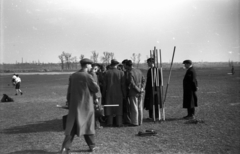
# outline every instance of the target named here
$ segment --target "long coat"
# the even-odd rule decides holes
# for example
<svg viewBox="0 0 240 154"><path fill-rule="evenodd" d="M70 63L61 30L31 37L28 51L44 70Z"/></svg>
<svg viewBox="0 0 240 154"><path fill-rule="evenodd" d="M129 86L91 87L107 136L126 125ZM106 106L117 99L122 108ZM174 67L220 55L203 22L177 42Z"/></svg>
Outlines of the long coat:
<svg viewBox="0 0 240 154"><path fill-rule="evenodd" d="M183 80L183 108L192 108L197 107L198 103L197 105L197 97L196 93L198 85L198 83L197 81L195 69L192 67L190 67L186 72L186 73Z"/></svg>
<svg viewBox="0 0 240 154"><path fill-rule="evenodd" d="M106 117L107 116L112 115L116 115L121 116L123 113L123 99L126 97L125 84L124 72L119 70L116 68L110 68L106 73L104 79L103 86L103 90L102 95L104 100L103 103L107 105L113 104L117 104L120 106L116 107L106 107L104 108Z"/></svg>
<svg viewBox="0 0 240 154"><path fill-rule="evenodd" d="M95 123L94 110L93 97L93 93L97 93L99 89L98 85L97 84L94 80L92 76L86 72L80 71L78 71L70 76L69 81L69 83L67 95L67 100L69 103L69 110L67 118L65 133L65 135L70 135L70 134L75 122L75 125L77 125L77 131L76 133L78 136L88 134L95 134Z"/></svg>
<svg viewBox="0 0 240 154"><path fill-rule="evenodd" d="M160 96L158 99L157 95L154 95L153 97L153 90L152 81L152 77L151 72L152 68L150 68L147 73L147 80L145 88L145 92L144 107L147 110L152 110L153 108L153 99L155 96L155 105L156 107L159 103L161 108L162 108L162 106L161 97L164 97L162 96L161 95L161 86L160 88L161 84L161 73L160 69L157 69L159 74L159 85L157 88L155 83L154 85L154 89L155 91L159 91L160 95L159 95Z"/></svg>
<svg viewBox="0 0 240 154"><path fill-rule="evenodd" d="M143 89L145 85L145 79L142 73L139 69L133 68L132 68L130 72L129 70L128 77L129 75L128 79L127 77L129 85L128 86L128 96L140 96L142 95L141 91L142 87Z"/></svg>

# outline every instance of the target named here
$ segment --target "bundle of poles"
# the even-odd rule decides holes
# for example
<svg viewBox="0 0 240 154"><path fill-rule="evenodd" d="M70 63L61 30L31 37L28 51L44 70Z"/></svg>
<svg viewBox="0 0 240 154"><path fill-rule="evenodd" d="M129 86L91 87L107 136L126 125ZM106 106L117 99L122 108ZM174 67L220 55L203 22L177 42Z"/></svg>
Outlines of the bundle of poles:
<svg viewBox="0 0 240 154"><path fill-rule="evenodd" d="M168 89L170 82L172 67L175 53L176 47L175 45L174 48L171 63L170 67L168 80L165 92L165 96L163 90L163 76L162 59L161 50L156 49L156 47L154 47L154 50L150 50L150 57L154 59L154 67L153 67L150 69L151 73L152 89L153 107L153 121L156 122L155 114L155 108L157 107L158 109L158 120L161 121L161 120L165 121L165 105L167 94ZM156 107L155 104L157 104L158 105ZM160 59L160 64L159 62ZM157 100L157 103L156 102Z"/></svg>

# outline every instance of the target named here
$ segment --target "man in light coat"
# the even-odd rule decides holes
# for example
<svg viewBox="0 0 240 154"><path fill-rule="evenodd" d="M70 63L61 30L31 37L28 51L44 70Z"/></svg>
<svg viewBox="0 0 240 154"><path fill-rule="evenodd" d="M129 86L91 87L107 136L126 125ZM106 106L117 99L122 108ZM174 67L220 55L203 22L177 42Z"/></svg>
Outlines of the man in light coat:
<svg viewBox="0 0 240 154"><path fill-rule="evenodd" d="M131 60L128 60L126 63L127 68L129 72L128 73L128 77L127 77L129 85L128 86L128 98L130 106L130 113L131 125L134 126L138 126L142 124L143 118L143 102L142 98L143 96L145 83L145 79L142 73L139 69L134 68Z"/></svg>
<svg viewBox="0 0 240 154"><path fill-rule="evenodd" d="M67 99L69 108L66 125L65 134L65 138L63 142L61 152L64 153L68 153L75 135L80 136L84 136L86 142L90 149L90 151L93 151L95 147L94 135L95 133L95 122L94 105L93 94L98 92L99 88L99 87L90 74L88 73L91 69L91 65L93 62L89 59L85 58L80 61L80 63L82 68L79 71L72 74L69 79L69 83L67 95Z"/></svg>
<svg viewBox="0 0 240 154"><path fill-rule="evenodd" d="M124 72L117 69L117 65L120 63L116 60L114 59L112 60L111 61L111 66L106 72L103 84L103 90L102 95L104 98L104 102L102 102L106 105L117 105L119 106L106 107L104 108L105 112L105 116L107 116L107 124L108 126L112 126L114 122L114 116L116 121L116 126L122 126L123 124L122 120L123 112L123 99L126 98L125 83Z"/></svg>

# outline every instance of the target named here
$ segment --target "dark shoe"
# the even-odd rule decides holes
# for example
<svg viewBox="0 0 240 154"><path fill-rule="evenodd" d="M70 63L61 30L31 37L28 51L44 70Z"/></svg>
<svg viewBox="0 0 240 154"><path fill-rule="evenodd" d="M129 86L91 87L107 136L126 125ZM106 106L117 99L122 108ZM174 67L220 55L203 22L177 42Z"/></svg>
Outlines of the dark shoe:
<svg viewBox="0 0 240 154"><path fill-rule="evenodd" d="M123 124L121 125L116 125L116 127L123 127L127 126Z"/></svg>
<svg viewBox="0 0 240 154"><path fill-rule="evenodd" d="M14 94L17 95L19 94Z"/></svg>
<svg viewBox="0 0 240 154"><path fill-rule="evenodd" d="M186 119L184 120L193 120L194 118L194 116L187 116L182 118Z"/></svg>
<svg viewBox="0 0 240 154"><path fill-rule="evenodd" d="M127 126L131 127L135 127L139 125L131 124L130 124Z"/></svg>
<svg viewBox="0 0 240 154"><path fill-rule="evenodd" d="M111 124L107 124L106 127L113 127L113 125Z"/></svg>
<svg viewBox="0 0 240 154"><path fill-rule="evenodd" d="M188 115L182 118L183 119L187 119L191 116Z"/></svg>
<svg viewBox="0 0 240 154"><path fill-rule="evenodd" d="M146 120L153 120L153 118L146 118Z"/></svg>
<svg viewBox="0 0 240 154"><path fill-rule="evenodd" d="M22 95L23 95L22 91L21 94Z"/></svg>

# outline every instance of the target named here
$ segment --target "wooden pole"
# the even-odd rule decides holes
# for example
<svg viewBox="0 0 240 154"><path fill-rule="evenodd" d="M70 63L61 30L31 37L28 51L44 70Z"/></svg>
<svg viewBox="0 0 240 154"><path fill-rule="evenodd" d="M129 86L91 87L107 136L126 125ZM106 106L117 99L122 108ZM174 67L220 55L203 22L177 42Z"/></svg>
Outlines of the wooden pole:
<svg viewBox="0 0 240 154"><path fill-rule="evenodd" d="M162 63L162 59L161 50L159 50L160 60L160 66L161 80L161 86L160 90L161 90L160 96L161 96L162 110L162 118L164 122L165 120L165 108L163 100L163 94L164 96L163 91L163 78Z"/></svg>
<svg viewBox="0 0 240 154"><path fill-rule="evenodd" d="M167 94L168 87L170 82L171 73L172 69L172 66L174 58L176 46L174 46L174 49L172 59L170 68L168 81L166 89L165 94L164 102L162 103L165 103Z"/></svg>
<svg viewBox="0 0 240 154"><path fill-rule="evenodd" d="M154 84L154 67L151 66L150 71L151 71L151 75L152 89L153 103L153 118L154 124L156 120L155 117L155 107L154 92L155 87ZM150 56L151 58L155 58L154 55L154 51L151 51L150 49ZM155 62L154 63L155 65Z"/></svg>

